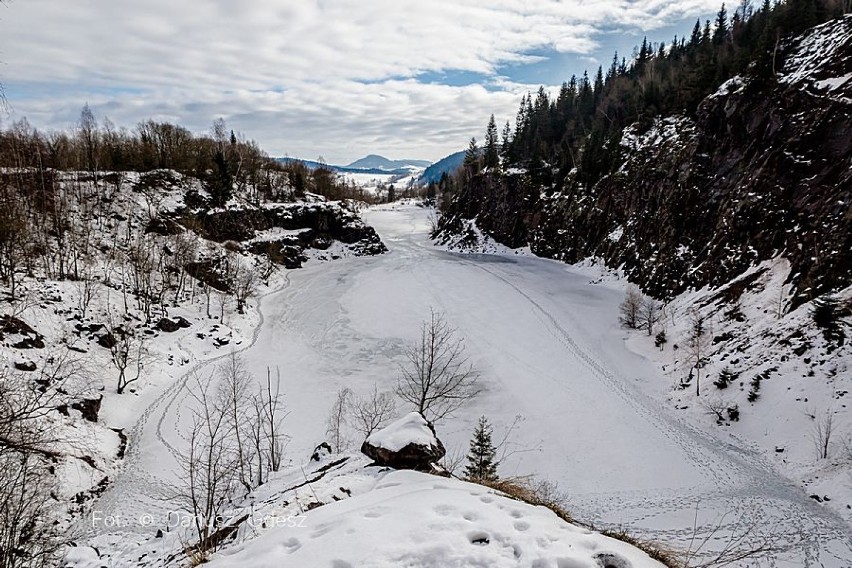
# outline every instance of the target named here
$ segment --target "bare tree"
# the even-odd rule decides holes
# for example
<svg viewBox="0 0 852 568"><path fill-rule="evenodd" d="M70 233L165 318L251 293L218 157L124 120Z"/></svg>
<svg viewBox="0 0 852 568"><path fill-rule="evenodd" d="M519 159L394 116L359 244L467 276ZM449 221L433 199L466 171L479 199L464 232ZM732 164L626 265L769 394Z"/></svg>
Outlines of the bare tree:
<svg viewBox="0 0 852 568"><path fill-rule="evenodd" d="M128 254L128 259L131 269L133 293L137 301L137 306L144 315L146 324L151 322L152 306L158 299L159 294L156 293L158 256L154 247L140 235L132 245Z"/></svg>
<svg viewBox="0 0 852 568"><path fill-rule="evenodd" d="M660 319L660 305L657 301L650 297L643 297L639 309L639 320L642 328L646 329L648 337L649 336L653 335L654 326Z"/></svg>
<svg viewBox="0 0 852 568"><path fill-rule="evenodd" d="M396 403L391 392L380 392L375 384L369 395L365 397L357 397L350 408L356 430L366 438L376 430L382 428L390 421L394 419L396 411Z"/></svg>
<svg viewBox="0 0 852 568"><path fill-rule="evenodd" d="M239 479L247 492L252 489L250 469L253 459L249 442L254 426L251 420L256 417L250 414L251 407L250 403L249 382L251 378L242 360L236 353L232 352L218 368L218 372L221 383L217 404L223 408L226 413L229 427L233 436Z"/></svg>
<svg viewBox="0 0 852 568"><path fill-rule="evenodd" d="M167 257L168 268L177 275L177 281L174 290L174 304L178 304L186 285L186 280L187 274L185 268L188 264L195 261L197 257L197 244L192 235L185 232L181 232L173 236L168 239L168 245L172 254Z"/></svg>
<svg viewBox="0 0 852 568"><path fill-rule="evenodd" d="M679 566L694 568L720 568L724 566L742 566L744 561L749 560L748 566L757 565L755 561L788 549L793 549L801 545L802 535L797 527L791 527L767 524L763 512L759 507L755 510L747 509L740 513L738 517L729 521L730 511L724 514L708 526L699 526L699 510L696 504L692 535L688 549L678 555ZM714 543L718 544L711 551L710 546Z"/></svg>
<svg viewBox="0 0 852 568"><path fill-rule="evenodd" d="M416 410L432 421L439 420L450 415L480 392L479 376L466 354L463 339L457 336L457 330L449 325L441 314L431 310L430 319L422 324L420 341L408 347L405 352L407 364L401 367L401 373L395 391L402 400L413 405Z"/></svg>
<svg viewBox="0 0 852 568"><path fill-rule="evenodd" d="M814 423L812 429L811 436L816 452L818 459L827 459L830 454L830 449L833 432L833 415L830 410L826 410L821 416L814 416Z"/></svg>
<svg viewBox="0 0 852 568"><path fill-rule="evenodd" d="M636 286L631 285L626 289L625 297L619 308L620 312L619 320L622 325L630 329L638 329L640 322L640 312L642 305L642 294Z"/></svg>
<svg viewBox="0 0 852 568"><path fill-rule="evenodd" d="M346 449L349 445L349 441L346 435L347 418L351 401L352 393L351 389L344 387L339 390L334 403L327 418L327 426L326 433L329 442L337 453Z"/></svg>
<svg viewBox="0 0 852 568"><path fill-rule="evenodd" d="M710 334L707 321L706 316L697 309L691 309L689 315L689 327L686 344L687 352L690 365L690 375L695 370L696 384L696 395L700 396L700 388L701 370L707 362L707 351L709 347Z"/></svg>
<svg viewBox="0 0 852 568"><path fill-rule="evenodd" d="M78 278L76 282L77 293L77 306L80 311L81 318L85 319L91 302L97 297L99 290L99 284L94 276L94 269L90 263L84 261L78 274Z"/></svg>
<svg viewBox="0 0 852 568"><path fill-rule="evenodd" d="M25 215L16 199L11 197L7 200L0 202L0 258L0 279L4 280L9 286L11 299L15 300L18 283L17 273L21 268L27 257L29 228Z"/></svg>
<svg viewBox="0 0 852 568"><path fill-rule="evenodd" d="M85 393L87 382L84 369L66 352L53 355L34 378L28 374L12 372L5 368L0 369L0 568L22 568L56 566L64 543L56 522L58 514L52 493L56 488L56 478L49 473L53 461L62 456L63 452L73 448L57 429L51 418L57 406L68 403L74 397Z"/></svg>
<svg viewBox="0 0 852 568"><path fill-rule="evenodd" d="M276 379L273 384L270 368L267 368L266 384L259 386L257 394L252 398L253 417L251 435L254 450L256 470L253 477L255 485L262 485L268 477L269 472L278 472L281 466L284 448L288 438L283 432L282 423L287 414L284 409L280 391L280 371L277 370Z"/></svg>
<svg viewBox="0 0 852 568"><path fill-rule="evenodd" d="M724 423L726 419L726 414L731 406L729 401L721 398L720 396L711 400L702 399L700 403L702 407L709 414L715 417L718 425L720 425Z"/></svg>
<svg viewBox="0 0 852 568"><path fill-rule="evenodd" d="M217 543L212 537L219 526L227 505L234 496L239 485L239 466L230 429L227 409L216 403L215 396L210 390L210 381L204 381L196 374L191 392L197 403L187 442L187 450L179 459L183 474L183 484L177 497L183 508L190 513L198 541L193 551L196 557L206 558L206 554L215 549Z"/></svg>
<svg viewBox="0 0 852 568"><path fill-rule="evenodd" d="M255 294L258 280L257 272L255 268L242 259L238 259L234 273L233 284L233 291L237 306L237 312L243 315L245 304L247 299Z"/></svg>
<svg viewBox="0 0 852 568"><path fill-rule="evenodd" d="M48 474L49 463L44 457L33 453L0 454L0 568L24 568L56 566L64 544L54 522L53 500L50 493L56 489L56 480Z"/></svg>
<svg viewBox="0 0 852 568"><path fill-rule="evenodd" d="M148 359L147 341L144 335L127 326L113 326L111 322L112 318L108 316L110 335L108 342L112 364L119 373L116 390L117 394L123 394L127 386L138 381L141 377L143 369ZM135 369L135 372L131 378L128 374L128 369Z"/></svg>
<svg viewBox="0 0 852 568"><path fill-rule="evenodd" d="M467 449L460 445L448 449L445 455L439 463L440 467L453 476L456 476L462 465L467 460Z"/></svg>

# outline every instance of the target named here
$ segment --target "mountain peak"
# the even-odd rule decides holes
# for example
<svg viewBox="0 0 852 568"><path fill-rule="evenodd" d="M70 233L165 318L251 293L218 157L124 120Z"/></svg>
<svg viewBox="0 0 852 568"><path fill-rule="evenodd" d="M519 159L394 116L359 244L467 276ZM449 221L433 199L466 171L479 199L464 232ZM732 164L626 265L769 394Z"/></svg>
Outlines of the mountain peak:
<svg viewBox="0 0 852 568"><path fill-rule="evenodd" d="M400 160L391 160L383 156L375 154L370 154L345 166L346 168L361 169L371 169L394 170L405 168L424 168L429 166L431 162L423 160L406 159Z"/></svg>

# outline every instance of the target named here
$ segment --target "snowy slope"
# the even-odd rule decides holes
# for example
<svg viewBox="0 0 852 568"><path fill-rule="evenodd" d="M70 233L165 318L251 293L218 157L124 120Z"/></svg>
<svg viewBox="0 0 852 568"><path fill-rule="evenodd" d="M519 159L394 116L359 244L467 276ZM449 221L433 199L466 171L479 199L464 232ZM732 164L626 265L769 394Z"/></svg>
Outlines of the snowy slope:
<svg viewBox="0 0 852 568"><path fill-rule="evenodd" d="M395 566L419 567L486 566L495 568L524 566L539 567L549 566L583 568L614 566L621 568L653 568L663 566L630 545L566 523L549 510L513 500L482 486L411 471L381 473L374 488L366 494L319 507L304 514L302 530L284 527L275 529L255 540L218 555L210 564L211 568L299 566L380 568Z"/></svg>

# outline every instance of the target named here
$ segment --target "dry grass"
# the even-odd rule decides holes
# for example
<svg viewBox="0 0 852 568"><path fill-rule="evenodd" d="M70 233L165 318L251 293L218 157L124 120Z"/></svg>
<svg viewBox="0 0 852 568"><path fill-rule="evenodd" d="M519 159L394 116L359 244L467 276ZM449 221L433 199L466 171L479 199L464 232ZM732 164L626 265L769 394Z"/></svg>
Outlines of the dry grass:
<svg viewBox="0 0 852 568"><path fill-rule="evenodd" d="M565 496L560 493L556 485L546 481L541 481L529 476L500 479L494 481L471 479L469 481L497 490L514 499L536 506L543 506L551 510L560 518L569 523L578 524L564 507Z"/></svg>
<svg viewBox="0 0 852 568"><path fill-rule="evenodd" d="M641 550L653 559L670 568L682 568L683 564L677 560L674 552L662 547L658 544L641 541L630 535L623 530L598 530L592 525L578 521L572 517L565 507L567 497L564 493L560 492L555 484L545 481L538 480L530 476L501 479L493 481L474 479L467 480L501 492L511 498L536 506L542 506L551 510L561 519L569 523L600 532L604 535L627 543Z"/></svg>

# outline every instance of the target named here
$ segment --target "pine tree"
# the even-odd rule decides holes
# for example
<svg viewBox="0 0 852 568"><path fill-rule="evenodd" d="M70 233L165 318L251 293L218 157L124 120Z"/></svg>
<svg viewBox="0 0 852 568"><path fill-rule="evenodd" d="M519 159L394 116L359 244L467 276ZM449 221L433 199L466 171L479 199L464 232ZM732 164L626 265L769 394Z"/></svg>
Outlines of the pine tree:
<svg viewBox="0 0 852 568"><path fill-rule="evenodd" d="M510 124L507 120L503 129L502 134L501 142L500 155L504 163L508 163L510 159L511 155L511 129Z"/></svg>
<svg viewBox="0 0 852 568"><path fill-rule="evenodd" d="M713 35L713 43L716 45L720 45L726 42L728 33L728 22L725 4L723 3L720 10L717 15L715 29Z"/></svg>
<svg viewBox="0 0 852 568"><path fill-rule="evenodd" d="M498 134L494 115L492 114L488 123L486 132L483 162L483 167L494 173L500 166L499 154Z"/></svg>
<svg viewBox="0 0 852 568"><path fill-rule="evenodd" d="M468 148L465 152L463 166L469 177L471 177L479 173L480 165L480 151L474 136L470 141Z"/></svg>
<svg viewBox="0 0 852 568"><path fill-rule="evenodd" d="M496 450L492 442L492 428L486 417L482 415L474 431L468 456L468 464L465 468L464 473L467 478L488 481L494 481L498 479L497 471Z"/></svg>

